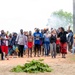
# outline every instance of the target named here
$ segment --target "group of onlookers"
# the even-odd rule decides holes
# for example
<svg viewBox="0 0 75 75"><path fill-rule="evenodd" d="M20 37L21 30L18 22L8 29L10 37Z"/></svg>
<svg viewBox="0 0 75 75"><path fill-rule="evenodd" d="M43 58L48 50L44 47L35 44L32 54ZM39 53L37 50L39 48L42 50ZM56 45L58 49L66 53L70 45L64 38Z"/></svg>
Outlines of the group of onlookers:
<svg viewBox="0 0 75 75"><path fill-rule="evenodd" d="M10 55L11 56L17 55L19 57L23 57L23 55L27 53L28 57L30 57L35 56L33 57L39 56L37 57L44 56L50 56L50 54L52 58L56 58L57 53L62 54L62 58L66 58L65 54L67 54L67 46L69 51L74 53L75 47L75 45L73 41L75 39L75 35L73 39L73 33L70 29L70 26L69 28L66 32L63 27L59 27L61 28L56 29L58 30L51 28L50 32L49 29L44 29L40 30L37 28L35 28L35 32L33 34L31 31L27 32L24 32L23 29L21 29L19 34L16 33L10 34L9 35L4 32L4 30L1 30L0 39L0 48L1 58L3 61L6 57L8 60Z"/></svg>

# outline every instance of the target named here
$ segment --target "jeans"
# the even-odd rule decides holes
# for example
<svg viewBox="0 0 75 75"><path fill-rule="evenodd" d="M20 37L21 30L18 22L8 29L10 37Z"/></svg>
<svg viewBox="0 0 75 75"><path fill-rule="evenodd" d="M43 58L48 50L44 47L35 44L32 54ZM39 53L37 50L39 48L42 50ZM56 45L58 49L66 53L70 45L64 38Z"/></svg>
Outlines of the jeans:
<svg viewBox="0 0 75 75"><path fill-rule="evenodd" d="M49 43L45 43L44 45L45 51L45 55L49 55L50 44Z"/></svg>
<svg viewBox="0 0 75 75"><path fill-rule="evenodd" d="M52 57L56 57L56 43L51 43L50 45L51 55Z"/></svg>
<svg viewBox="0 0 75 75"><path fill-rule="evenodd" d="M75 51L75 47L72 48L72 52L74 55Z"/></svg>

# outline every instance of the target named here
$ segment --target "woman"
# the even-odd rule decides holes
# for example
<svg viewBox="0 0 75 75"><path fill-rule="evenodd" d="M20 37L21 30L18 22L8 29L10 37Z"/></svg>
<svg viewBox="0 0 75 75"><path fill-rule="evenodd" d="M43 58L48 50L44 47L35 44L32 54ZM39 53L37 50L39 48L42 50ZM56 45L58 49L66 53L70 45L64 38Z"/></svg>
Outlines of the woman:
<svg viewBox="0 0 75 75"><path fill-rule="evenodd" d="M33 42L33 38L32 33L33 32L29 31L28 40L28 58L29 56L32 57L32 52Z"/></svg>
<svg viewBox="0 0 75 75"><path fill-rule="evenodd" d="M50 40L50 47L52 59L53 57L56 58L56 31L54 30L52 30Z"/></svg>
<svg viewBox="0 0 75 75"><path fill-rule="evenodd" d="M66 36L67 32L65 31L63 27L61 27L59 31L61 32L58 34L58 37L60 37L61 48L62 58L66 58L65 55L66 53L67 55L67 40Z"/></svg>
<svg viewBox="0 0 75 75"><path fill-rule="evenodd" d="M50 43L50 33L49 35L48 30L44 35L44 44L45 52L45 56L48 56L49 55Z"/></svg>

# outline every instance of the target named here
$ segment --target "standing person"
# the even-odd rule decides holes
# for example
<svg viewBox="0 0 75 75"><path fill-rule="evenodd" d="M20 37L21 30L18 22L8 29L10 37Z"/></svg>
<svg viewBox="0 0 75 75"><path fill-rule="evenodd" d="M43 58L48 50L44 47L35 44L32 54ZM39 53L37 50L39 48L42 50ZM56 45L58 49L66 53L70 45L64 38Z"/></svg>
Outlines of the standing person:
<svg viewBox="0 0 75 75"><path fill-rule="evenodd" d="M60 38L58 37L59 31L60 28L58 28L56 32L57 32L57 36L56 43L56 52L59 53L60 56L60 49L61 51L60 47L61 49L60 44Z"/></svg>
<svg viewBox="0 0 75 75"><path fill-rule="evenodd" d="M43 57L44 55L44 30L42 28L41 33L42 37L40 41L42 43L40 44L41 46L40 52Z"/></svg>
<svg viewBox="0 0 75 75"><path fill-rule="evenodd" d="M1 32L1 49L3 53L3 59L5 60L6 55L8 55L8 38L3 29ZM7 57L7 59L8 59L8 58Z"/></svg>
<svg viewBox="0 0 75 75"><path fill-rule="evenodd" d="M56 42L56 52L59 53L60 56L60 38L57 37Z"/></svg>
<svg viewBox="0 0 75 75"><path fill-rule="evenodd" d="M63 27L60 28L60 34L59 32L58 37L60 37L61 48L62 58L66 58L65 55L66 53L67 55L67 40L66 36L67 32L65 31Z"/></svg>
<svg viewBox="0 0 75 75"><path fill-rule="evenodd" d="M17 45L16 44L17 33L13 33L13 35L11 41L12 48L11 53L11 55L16 54L16 50L15 52L16 48Z"/></svg>
<svg viewBox="0 0 75 75"><path fill-rule="evenodd" d="M32 52L33 42L33 38L32 33L33 32L29 31L28 40L28 58L29 56L32 57Z"/></svg>
<svg viewBox="0 0 75 75"><path fill-rule="evenodd" d="M72 49L72 53L75 54L75 34L73 37L73 44Z"/></svg>
<svg viewBox="0 0 75 75"><path fill-rule="evenodd" d="M9 50L8 43L9 39L8 34L5 33L5 37L6 41L5 40L7 52L6 57L7 55L7 60L9 60Z"/></svg>
<svg viewBox="0 0 75 75"><path fill-rule="evenodd" d="M44 35L44 44L45 52L45 56L48 56L49 55L49 51L50 47L49 49L50 45L50 35L47 30L46 33Z"/></svg>
<svg viewBox="0 0 75 75"><path fill-rule="evenodd" d="M19 52L18 53L18 57L23 57L23 53L24 45L28 44L27 43L27 39L25 35L23 34L23 30L21 28L20 33L19 35L18 35L16 40L18 45Z"/></svg>
<svg viewBox="0 0 75 75"><path fill-rule="evenodd" d="M12 33L11 35L10 33L9 38L8 44L9 52L8 51L9 55L11 55L12 47L12 42L11 44L12 37Z"/></svg>
<svg viewBox="0 0 75 75"><path fill-rule="evenodd" d="M73 41L73 33L70 29L68 32L68 40L67 38L68 42L68 49L71 53L72 52L71 49L72 49Z"/></svg>
<svg viewBox="0 0 75 75"><path fill-rule="evenodd" d="M35 33L33 34L34 38L34 57L36 57L36 51L38 54L38 58L39 56L40 46L41 46L40 44L40 40L42 36L40 32L39 33L39 29L36 29Z"/></svg>
<svg viewBox="0 0 75 75"><path fill-rule="evenodd" d="M1 58L0 59L3 60L3 53L1 47L1 34L0 36L0 50Z"/></svg>
<svg viewBox="0 0 75 75"><path fill-rule="evenodd" d="M25 45L24 48L24 52L23 50L24 54L24 55L28 56L28 45ZM26 31L24 31L24 35L26 36L26 39L28 39L28 32Z"/></svg>
<svg viewBox="0 0 75 75"><path fill-rule="evenodd" d="M56 33L53 29L51 32L50 43L50 47L51 53L52 59L53 57L56 58Z"/></svg>

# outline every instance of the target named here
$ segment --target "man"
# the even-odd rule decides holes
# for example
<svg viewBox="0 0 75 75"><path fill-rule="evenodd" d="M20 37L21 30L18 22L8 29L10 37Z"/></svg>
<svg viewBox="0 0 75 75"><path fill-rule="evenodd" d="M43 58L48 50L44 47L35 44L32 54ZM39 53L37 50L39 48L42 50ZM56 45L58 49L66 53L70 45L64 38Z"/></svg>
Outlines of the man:
<svg viewBox="0 0 75 75"><path fill-rule="evenodd" d="M73 32L70 30L69 29L68 36L68 40L67 38L68 42L68 49L71 53L72 52L71 49L72 49L73 41Z"/></svg>
<svg viewBox="0 0 75 75"><path fill-rule="evenodd" d="M21 28L20 33L17 37L16 41L17 41L19 51L18 55L19 57L23 57L23 50L25 45L27 45L27 37L23 34L23 30Z"/></svg>
<svg viewBox="0 0 75 75"><path fill-rule="evenodd" d="M39 57L40 45L41 47L40 42L41 44L40 40L42 36L40 32L39 33L39 29L36 29L36 32L33 34L34 38L34 57L36 57L36 52L39 52L38 53L38 57ZM38 51L36 51L36 50L37 50Z"/></svg>
<svg viewBox="0 0 75 75"><path fill-rule="evenodd" d="M6 56L8 56L8 38L5 32L3 31L5 30L1 30L1 36L0 34L1 38L1 49L3 53L3 58L4 60ZM8 61L8 57L7 58Z"/></svg>
<svg viewBox="0 0 75 75"><path fill-rule="evenodd" d="M0 50L1 58L0 59L3 60L3 53L1 49L1 34L0 36Z"/></svg>

